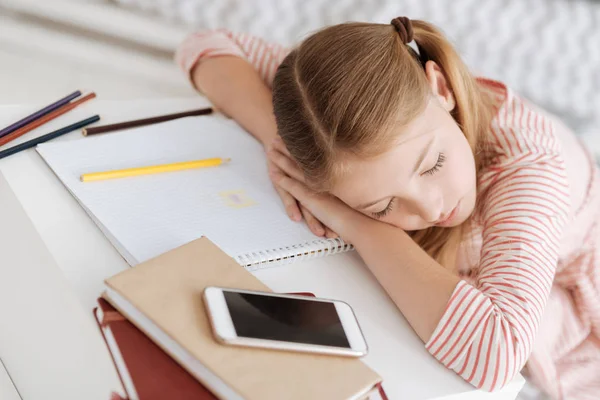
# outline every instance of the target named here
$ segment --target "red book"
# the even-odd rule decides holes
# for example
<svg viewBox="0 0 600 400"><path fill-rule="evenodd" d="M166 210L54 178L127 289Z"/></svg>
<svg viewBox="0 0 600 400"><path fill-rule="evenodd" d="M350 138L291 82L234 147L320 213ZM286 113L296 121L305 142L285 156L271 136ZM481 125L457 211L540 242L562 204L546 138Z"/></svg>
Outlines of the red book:
<svg viewBox="0 0 600 400"><path fill-rule="evenodd" d="M126 393L129 400L148 400L181 399L218 400L215 396L134 325L101 297L98 301L99 306L94 309L95 315Z"/></svg>

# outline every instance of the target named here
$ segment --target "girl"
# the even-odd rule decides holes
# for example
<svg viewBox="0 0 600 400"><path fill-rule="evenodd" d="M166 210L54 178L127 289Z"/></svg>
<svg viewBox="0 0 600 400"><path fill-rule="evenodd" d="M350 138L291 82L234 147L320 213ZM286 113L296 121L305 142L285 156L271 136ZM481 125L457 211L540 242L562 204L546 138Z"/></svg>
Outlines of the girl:
<svg viewBox="0 0 600 400"><path fill-rule="evenodd" d="M316 235L332 237L338 234L352 244L435 358L475 386L490 391L504 387L527 363L526 375L554 399L597 398L600 388L600 175L591 158L572 133L550 115L533 106L499 82L473 77L442 33L426 22L399 17L390 24L348 23L321 29L291 51L250 36L222 30L191 35L178 50L177 60L194 84L223 112L232 117L264 144L267 151L270 175L291 219L304 219Z"/></svg>

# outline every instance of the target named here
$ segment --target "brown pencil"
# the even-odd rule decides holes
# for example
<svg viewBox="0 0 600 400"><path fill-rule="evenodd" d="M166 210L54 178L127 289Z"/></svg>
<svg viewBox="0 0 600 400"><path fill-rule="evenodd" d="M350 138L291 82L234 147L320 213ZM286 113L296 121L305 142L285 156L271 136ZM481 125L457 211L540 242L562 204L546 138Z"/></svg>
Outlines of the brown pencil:
<svg viewBox="0 0 600 400"><path fill-rule="evenodd" d="M206 108L178 113L130 121L95 127L82 130L82 134L86 136L126 129L163 122L175 119L192 116L198 116L210 114L213 112L213 108Z"/></svg>
<svg viewBox="0 0 600 400"><path fill-rule="evenodd" d="M96 97L96 93L91 93L77 100L67 104L35 121L5 136L0 139L0 147L38 127L46 123L71 110L86 101L92 99Z"/></svg>

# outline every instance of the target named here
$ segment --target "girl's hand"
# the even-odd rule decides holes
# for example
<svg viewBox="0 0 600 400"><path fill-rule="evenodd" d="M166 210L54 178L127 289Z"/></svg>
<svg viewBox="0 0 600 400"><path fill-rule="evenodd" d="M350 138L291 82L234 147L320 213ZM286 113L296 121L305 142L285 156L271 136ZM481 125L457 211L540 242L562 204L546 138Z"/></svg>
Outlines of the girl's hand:
<svg viewBox="0 0 600 400"><path fill-rule="evenodd" d="M310 230L316 235L320 237L335 238L339 235L323 224L305 207L291 194L273 180L273 177L287 174L286 173L273 159L275 155L280 154L287 159L284 163L291 164L295 171L300 171L291 159L287 150L280 138L271 141L269 145L264 147L268 157L268 171L275 188L281 199L288 215L293 221L299 221L304 218Z"/></svg>
<svg viewBox="0 0 600 400"><path fill-rule="evenodd" d="M304 182L303 174L287 153L280 150L284 143L276 143L269 152L269 161L273 163L274 168L270 168L270 176L276 187L280 188L295 199L313 215L319 221L332 231L338 233L346 242L351 242L353 235L358 231L357 226L369 220L366 216L351 208L333 195L316 193L308 188Z"/></svg>

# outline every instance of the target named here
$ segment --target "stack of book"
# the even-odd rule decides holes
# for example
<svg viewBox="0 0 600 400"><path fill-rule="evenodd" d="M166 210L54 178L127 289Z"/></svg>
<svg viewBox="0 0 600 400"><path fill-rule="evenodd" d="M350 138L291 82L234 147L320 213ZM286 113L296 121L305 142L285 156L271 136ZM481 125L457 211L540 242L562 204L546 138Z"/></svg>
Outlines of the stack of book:
<svg viewBox="0 0 600 400"><path fill-rule="evenodd" d="M159 256L106 280L106 290L98 301L95 315L120 376L127 399L246 399L250 400L289 399L386 399L379 376L358 359L354 358L230 346L218 343L213 337L201 294L206 286L230 287L248 290L270 291L267 287L206 238L201 238Z"/></svg>

